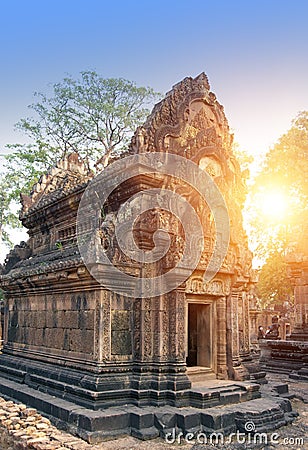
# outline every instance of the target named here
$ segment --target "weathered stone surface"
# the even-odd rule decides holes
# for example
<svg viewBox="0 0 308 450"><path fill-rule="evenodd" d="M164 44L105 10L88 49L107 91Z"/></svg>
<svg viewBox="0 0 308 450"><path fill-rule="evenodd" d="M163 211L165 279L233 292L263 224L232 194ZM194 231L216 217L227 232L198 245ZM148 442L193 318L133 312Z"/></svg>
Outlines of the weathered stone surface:
<svg viewBox="0 0 308 450"><path fill-rule="evenodd" d="M216 236L216 229L222 218L214 225L212 212L198 191L198 182L194 188L187 181L161 173L141 172L131 178L122 183L120 174L111 166L109 176L120 182L110 195L103 209L99 208L99 221L95 223L91 206L79 227L78 240L84 239L92 258L91 266L86 267L78 246L76 230L78 207L93 175L75 153L67 156L35 185L29 197L23 197L22 222L29 231L30 241L11 252L0 280L6 299L3 355L0 361L0 376L20 382L20 389L14 389L6 382L0 383L0 391L33 404L42 411L74 427L83 419L82 436L93 442L109 434L104 424L114 420L103 415L92 417L90 412L125 405L140 407L157 406L192 407L196 409L254 400L259 395L258 387L238 386L225 390L217 386L207 392L192 388L187 365L200 370L199 376L204 383L208 378L241 380L250 378L244 363L249 359L249 292L254 282L251 269L251 256L242 224L241 211L245 197L245 185L239 165L232 151L232 136L222 107L210 89L206 74L193 78L186 78L175 86L155 108L143 126L137 129L128 151L130 155L152 154L178 155L183 163L194 162L201 174L206 174L212 185L218 187L230 215L231 237L227 253L216 275L207 282L203 279L216 245L220 248L229 220L221 224L222 233ZM145 205L151 206L152 197L145 193L152 188L176 193L196 210L205 242L199 260L186 281L167 293L150 297L127 296L128 288L120 275L110 275L107 284L102 286L94 275L101 272L108 273L107 266L98 262L97 256L102 250L119 270L135 277L154 278L175 269L174 278L182 271L181 262L188 239L178 215L161 207L150 208L134 222L133 239L145 254L154 249L154 235L161 244L166 238L155 231L163 229L170 239L169 249L161 259L150 264L123 254L115 235L116 216L126 215L122 207L127 199L138 194ZM152 411L147 422L145 413L131 411L129 425L137 437L148 439L166 431ZM184 416L179 413L178 421L185 430L195 430L200 424L200 410ZM93 429L88 430L80 412L76 413L81 407L86 409ZM189 251L194 254L200 244L192 242ZM53 402L48 402L47 395L55 396ZM123 429L126 417L120 414ZM31 389L39 389L39 395L34 395ZM93 237L92 242L86 240L89 234ZM113 428L113 434L122 430Z"/></svg>
<svg viewBox="0 0 308 450"><path fill-rule="evenodd" d="M201 433L208 435L214 432L227 436L237 431L246 432L245 424L252 421L258 432L273 430L294 420L296 414L290 415L291 408L289 400L279 397L279 390L285 394L285 385L277 382L265 387L267 398L249 401L235 405L201 410L194 408L151 407L141 408L129 405L125 408L111 408L101 411L92 411L85 408L77 408L71 403L61 400L56 400L46 394L42 394L42 399L45 403L50 402L53 407L53 417L58 419L58 424L65 425L67 429L85 439L92 445L102 440L109 439L126 434L145 440L156 438L159 434L162 438L175 431L177 435L181 430L182 435ZM23 404L15 404L11 401L7 402L0 398L0 437L1 427L5 427L7 435L12 437L14 445L25 442L28 448L47 450L49 448L75 448L79 450L91 447L77 438L58 431L52 426L47 418L43 417L33 408L28 408ZM35 391L28 388L22 388L29 393L35 395ZM7 381L7 386L16 387L14 383Z"/></svg>

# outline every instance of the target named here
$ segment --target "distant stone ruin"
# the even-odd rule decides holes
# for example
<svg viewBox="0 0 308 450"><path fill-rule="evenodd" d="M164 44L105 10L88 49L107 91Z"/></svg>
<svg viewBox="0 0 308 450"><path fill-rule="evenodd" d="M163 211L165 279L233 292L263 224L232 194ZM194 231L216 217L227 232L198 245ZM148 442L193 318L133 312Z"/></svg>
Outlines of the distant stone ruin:
<svg viewBox="0 0 308 450"><path fill-rule="evenodd" d="M266 340L261 343L261 362L265 370L270 371L276 371L288 373L291 378L304 381L308 381L308 243L307 239L308 231L307 221L298 231L298 235L302 239L302 243L293 243L293 249L286 256L289 277L294 288L294 297L295 303L294 307L295 317L295 324L290 336L285 337L280 340L270 342Z"/></svg>

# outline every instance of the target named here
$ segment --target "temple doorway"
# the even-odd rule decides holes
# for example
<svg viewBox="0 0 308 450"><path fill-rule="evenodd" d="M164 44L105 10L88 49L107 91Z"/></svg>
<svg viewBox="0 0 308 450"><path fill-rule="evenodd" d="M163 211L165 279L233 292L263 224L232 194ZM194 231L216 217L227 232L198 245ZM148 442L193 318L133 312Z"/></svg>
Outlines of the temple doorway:
<svg viewBox="0 0 308 450"><path fill-rule="evenodd" d="M188 302L187 315L187 342L186 363L188 367L197 367L212 368L213 355L212 354L212 322L211 318L212 314L211 308L211 304L191 302Z"/></svg>

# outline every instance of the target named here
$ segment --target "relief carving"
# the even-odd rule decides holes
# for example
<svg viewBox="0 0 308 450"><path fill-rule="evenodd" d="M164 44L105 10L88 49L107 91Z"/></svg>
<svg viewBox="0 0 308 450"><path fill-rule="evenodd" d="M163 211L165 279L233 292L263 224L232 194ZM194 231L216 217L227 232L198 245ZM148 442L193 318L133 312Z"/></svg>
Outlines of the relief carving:
<svg viewBox="0 0 308 450"><path fill-rule="evenodd" d="M215 279L205 283L202 276L197 277L193 277L188 279L186 283L186 292L189 293L205 294L216 295L227 295L229 287L227 288L222 280L218 279Z"/></svg>

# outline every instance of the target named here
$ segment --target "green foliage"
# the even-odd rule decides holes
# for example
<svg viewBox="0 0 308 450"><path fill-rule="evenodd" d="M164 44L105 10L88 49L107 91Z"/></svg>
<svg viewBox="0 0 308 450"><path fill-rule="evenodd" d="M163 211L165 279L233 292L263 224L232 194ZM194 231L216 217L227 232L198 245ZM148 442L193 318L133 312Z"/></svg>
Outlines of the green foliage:
<svg viewBox="0 0 308 450"><path fill-rule="evenodd" d="M86 71L80 73L80 79L76 80L68 76L61 82L53 85L53 93L50 97L40 93L35 94L38 101L29 107L32 114L30 118L22 119L15 127L26 134L30 140L29 144L16 144L7 146L11 152L6 156L5 173L2 177L0 187L0 228L1 232L0 239L8 241L8 236L4 226L15 226L19 223L16 214L6 211L12 211L12 203L19 202L20 192L28 193L41 175L67 154L73 151L77 151L89 167L94 165L98 158L103 166L107 164L110 156L121 153L125 149L134 130L142 124L149 112L147 107L160 97L151 88L137 87L135 83L121 78L117 79L105 79L101 77L94 71Z"/></svg>
<svg viewBox="0 0 308 450"><path fill-rule="evenodd" d="M0 242L4 243L11 248L12 244L7 229L8 226L14 228L19 227L19 221L15 214L11 210L12 197L11 196L12 189L9 180L2 176L0 179Z"/></svg>
<svg viewBox="0 0 308 450"><path fill-rule="evenodd" d="M96 72L90 71L81 72L81 77L78 81L68 76L61 82L53 85L53 97L48 97L41 93L35 93L39 101L29 107L35 114L34 118L23 119L17 124L17 128L28 135L36 145L34 152L40 156L46 152L53 162L69 152L77 150L82 158L88 162L95 161L104 154L108 157L112 154L121 152L127 144L132 133L145 119L149 112L147 106L153 103L159 96L151 88L137 87L133 82L120 78L103 79Z"/></svg>
<svg viewBox="0 0 308 450"><path fill-rule="evenodd" d="M61 250L63 250L63 246L62 242L56 242L55 245L56 249L63 251Z"/></svg>
<svg viewBox="0 0 308 450"><path fill-rule="evenodd" d="M259 273L259 281L257 287L259 299L260 298L262 307L278 304L283 305L284 302L292 300L293 290L287 274L287 266L284 252L274 248L268 256L265 263Z"/></svg>
<svg viewBox="0 0 308 450"><path fill-rule="evenodd" d="M283 189L289 193L290 197L296 198L296 205L307 208L308 190L308 111L302 111L292 122L292 126L289 131L282 136L271 150L267 154L260 174L257 178L255 184L255 189L260 189L261 185L265 189L278 187Z"/></svg>
<svg viewBox="0 0 308 450"><path fill-rule="evenodd" d="M257 246L256 254L261 258L266 258L274 247L284 249L294 240L294 236L298 234L307 217L308 209L308 111L302 111L292 122L292 126L278 141L266 156L260 173L256 178L252 188L250 205L250 223ZM279 192L286 198L286 212L283 217L266 217L261 209L262 199L274 191Z"/></svg>
<svg viewBox="0 0 308 450"><path fill-rule="evenodd" d="M249 169L250 164L253 163L254 159L253 156L248 153L244 150L240 148L238 143L234 141L232 149L235 156L240 166L241 170L241 171L248 175Z"/></svg>
<svg viewBox="0 0 308 450"><path fill-rule="evenodd" d="M255 254L266 261L259 273L258 289L263 306L276 303L280 304L292 297L292 289L290 280L287 275L287 268L285 258L286 253L294 248L302 245L301 240L306 238L301 231L307 221L308 205L308 111L303 111L295 118L289 131L284 134L266 155L261 172L256 178L251 194L250 219L250 225L253 231L254 238L258 245ZM262 200L266 201L266 196L275 191L281 193L285 201L285 213L281 216L267 217L262 210Z"/></svg>
<svg viewBox="0 0 308 450"><path fill-rule="evenodd" d="M17 144L6 146L13 152L5 156L6 162L5 167L6 169L4 177L5 182L9 185L9 198L13 201L19 201L20 192L29 193L32 187L38 180L42 173L46 172L57 160L57 154L53 155L48 151L45 151L44 148L39 148L35 143L24 145ZM62 157L60 153L58 157Z"/></svg>

